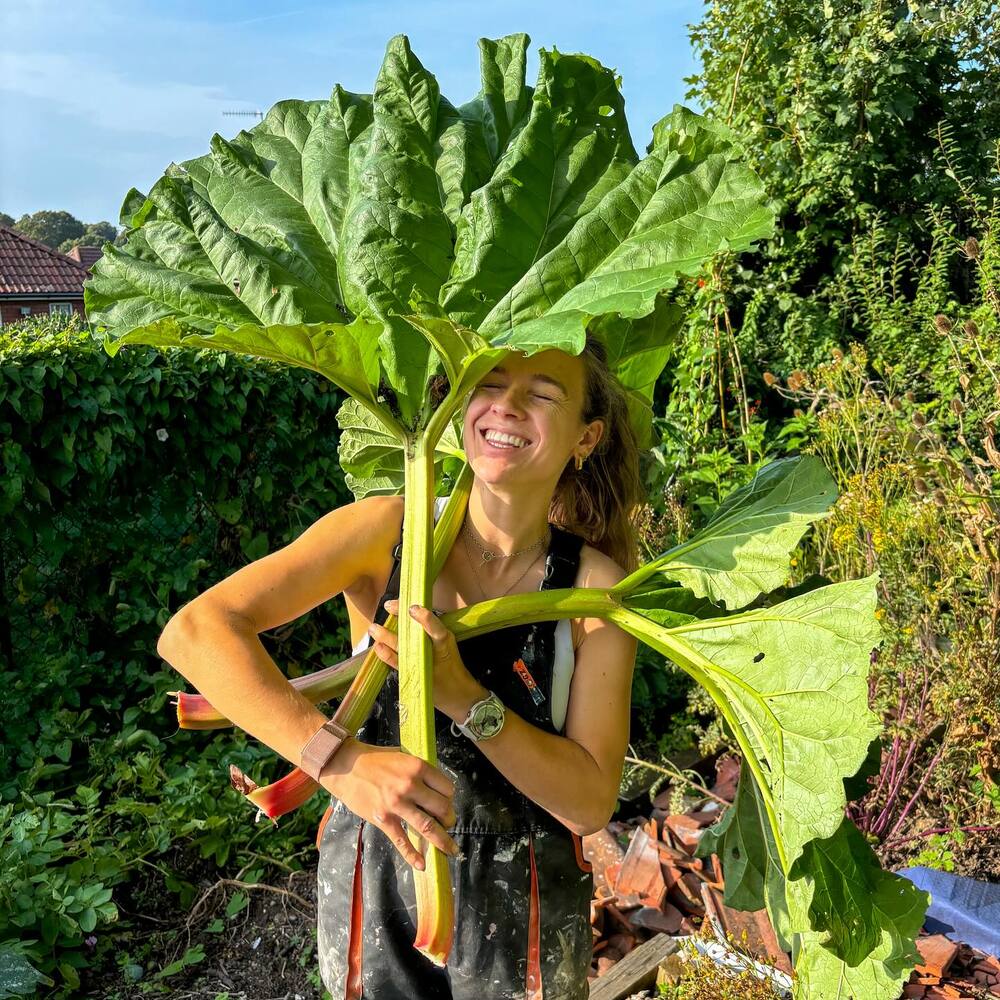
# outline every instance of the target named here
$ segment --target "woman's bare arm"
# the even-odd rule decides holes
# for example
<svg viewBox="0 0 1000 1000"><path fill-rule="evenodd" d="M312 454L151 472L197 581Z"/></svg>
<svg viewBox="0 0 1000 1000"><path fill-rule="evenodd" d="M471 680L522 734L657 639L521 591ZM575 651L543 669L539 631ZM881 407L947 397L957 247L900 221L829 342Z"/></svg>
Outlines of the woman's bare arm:
<svg viewBox="0 0 1000 1000"><path fill-rule="evenodd" d="M628 742L631 686L638 641L617 626L599 619L584 619L584 638L577 650L564 735L549 734L508 709L504 728L496 736L475 745L513 785L581 837L604 828L615 809ZM591 569L583 572L577 586L612 587L626 575L616 563L599 553L592 553ZM469 696L469 706L487 693L479 684Z"/></svg>
<svg viewBox="0 0 1000 1000"><path fill-rule="evenodd" d="M291 685L257 638L259 633L291 621L354 585L375 567L389 558L401 518L401 497L372 497L338 508L321 518L288 545L238 570L187 604L166 624L157 647L158 653L228 719L297 766L303 747L328 718ZM342 768L349 767L352 747L346 744L333 760ZM392 525L396 507L400 512Z"/></svg>

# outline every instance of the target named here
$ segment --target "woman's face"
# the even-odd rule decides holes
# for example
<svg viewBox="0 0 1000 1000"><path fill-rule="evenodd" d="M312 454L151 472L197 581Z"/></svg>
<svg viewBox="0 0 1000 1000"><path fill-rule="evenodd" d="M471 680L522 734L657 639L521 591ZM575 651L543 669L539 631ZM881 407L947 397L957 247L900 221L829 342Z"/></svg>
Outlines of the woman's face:
<svg viewBox="0 0 1000 1000"><path fill-rule="evenodd" d="M464 450L476 476L488 483L536 483L546 488L553 488L566 464L576 454L589 454L604 429L600 419L585 425L582 419L585 371L583 358L552 349L528 356L513 350L489 373L483 377L471 394L465 413L463 429ZM488 439L487 431L497 432L517 438L513 445Z"/></svg>

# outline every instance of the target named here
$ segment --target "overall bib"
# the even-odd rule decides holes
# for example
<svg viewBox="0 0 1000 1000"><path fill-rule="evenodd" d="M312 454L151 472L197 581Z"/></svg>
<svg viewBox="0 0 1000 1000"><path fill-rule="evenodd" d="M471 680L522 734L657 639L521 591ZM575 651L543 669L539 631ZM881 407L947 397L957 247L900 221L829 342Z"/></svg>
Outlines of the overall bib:
<svg viewBox="0 0 1000 1000"><path fill-rule="evenodd" d="M449 718L435 709L438 767L454 781L456 824L449 832L465 857L448 857L455 902L455 935L446 968L437 967L414 948L416 909L412 870L381 830L366 823L333 797L318 836L318 956L322 981L335 1000L580 1000L587 997L592 948L590 904L593 893L592 868L583 855L580 838L515 788L464 734L453 735ZM559 735L551 716L555 621L505 628L457 644L467 669L511 711L545 731ZM571 587L575 582L582 539L553 525L541 589ZM398 675L392 670L369 718L357 735L362 742L398 747ZM398 545L397 562L376 614L376 622L387 617L381 602L398 596Z"/></svg>

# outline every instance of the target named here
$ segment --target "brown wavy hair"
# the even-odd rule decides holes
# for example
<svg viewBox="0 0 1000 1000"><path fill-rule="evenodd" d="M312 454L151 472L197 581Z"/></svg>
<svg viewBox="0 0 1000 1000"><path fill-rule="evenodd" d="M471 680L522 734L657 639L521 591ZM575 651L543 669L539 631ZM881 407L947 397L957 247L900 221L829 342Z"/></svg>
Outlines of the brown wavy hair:
<svg viewBox="0 0 1000 1000"><path fill-rule="evenodd" d="M639 566L637 532L632 519L637 506L644 501L644 489L641 481L638 443L630 421L625 390L608 367L606 351L602 342L588 332L581 356L585 365L585 387L582 420L586 423L599 419L605 423L601 438L578 472L571 457L557 482L549 512L549 521L582 537L592 546L610 557L629 573Z"/></svg>

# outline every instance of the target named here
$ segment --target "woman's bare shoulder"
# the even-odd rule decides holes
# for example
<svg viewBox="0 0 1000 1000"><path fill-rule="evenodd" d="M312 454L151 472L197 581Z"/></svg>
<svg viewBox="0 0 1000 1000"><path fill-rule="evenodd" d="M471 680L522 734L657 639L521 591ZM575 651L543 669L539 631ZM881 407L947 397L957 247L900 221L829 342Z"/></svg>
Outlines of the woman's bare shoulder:
<svg viewBox="0 0 1000 1000"><path fill-rule="evenodd" d="M587 543L584 543L581 549L579 566L576 583L576 587L595 587L602 588L614 586L628 574L614 559Z"/></svg>
<svg viewBox="0 0 1000 1000"><path fill-rule="evenodd" d="M623 568L613 559L591 545L584 543L580 553L580 562L575 583L576 587L608 588L613 586L627 575ZM575 618L570 620L574 649L577 650L588 634L603 624L602 620L593 618Z"/></svg>

